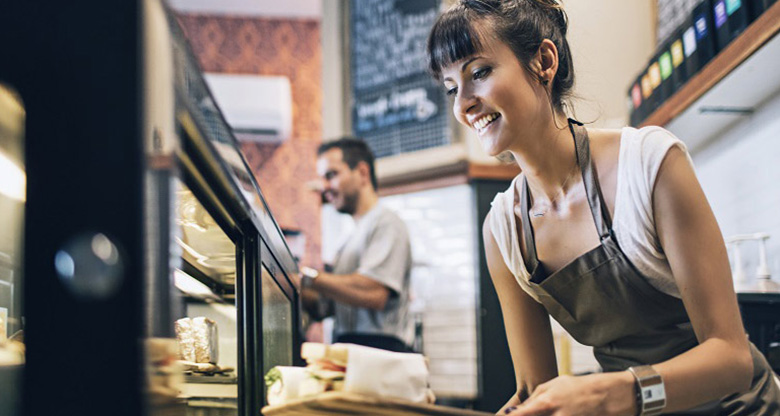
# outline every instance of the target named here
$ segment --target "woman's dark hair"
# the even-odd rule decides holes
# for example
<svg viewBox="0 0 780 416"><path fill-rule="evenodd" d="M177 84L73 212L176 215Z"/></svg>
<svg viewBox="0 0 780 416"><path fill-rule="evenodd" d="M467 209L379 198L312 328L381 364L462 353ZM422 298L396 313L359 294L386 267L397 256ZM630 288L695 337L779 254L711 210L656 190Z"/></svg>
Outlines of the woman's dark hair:
<svg viewBox="0 0 780 416"><path fill-rule="evenodd" d="M562 5L555 0L461 0L458 4L443 13L436 22L428 38L429 71L439 80L442 68L483 50L483 42L487 41L486 36L492 33L501 41L508 45L528 73L538 78L539 74L530 67L530 62L544 39L549 39L554 43L558 51L559 66L551 87L551 102L556 111L563 112L563 103L570 96L574 81L572 55L566 37L568 20Z"/></svg>

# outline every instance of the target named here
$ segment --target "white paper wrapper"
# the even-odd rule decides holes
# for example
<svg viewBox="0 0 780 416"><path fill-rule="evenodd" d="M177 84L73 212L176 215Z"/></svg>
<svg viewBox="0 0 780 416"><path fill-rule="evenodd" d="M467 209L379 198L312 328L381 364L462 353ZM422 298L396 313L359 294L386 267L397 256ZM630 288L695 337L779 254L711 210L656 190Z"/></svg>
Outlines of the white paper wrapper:
<svg viewBox="0 0 780 416"><path fill-rule="evenodd" d="M390 398L404 399L414 402L423 403L427 401L428 371L424 357L420 354L398 353L368 347L349 344L349 348L347 368L344 384L344 391Z"/></svg>
<svg viewBox="0 0 780 416"><path fill-rule="evenodd" d="M195 348L195 341L192 329L192 320L189 318L183 318L175 321L175 330L179 346L180 356L182 360L194 362L196 361Z"/></svg>
<svg viewBox="0 0 780 416"><path fill-rule="evenodd" d="M196 317L192 319L192 328L194 340L195 357L195 361L199 363L209 363L216 364L218 361L218 333L216 323L211 319L204 317Z"/></svg>
<svg viewBox="0 0 780 416"><path fill-rule="evenodd" d="M305 380L310 377L305 367L299 367L277 366L276 369L281 373L281 378L277 380L268 388L267 399L269 405L276 405L283 404L296 399L301 396L303 386L303 393L308 393L304 391L312 388L306 385ZM315 389L307 394L316 394L322 391ZM315 386L317 384L315 379Z"/></svg>

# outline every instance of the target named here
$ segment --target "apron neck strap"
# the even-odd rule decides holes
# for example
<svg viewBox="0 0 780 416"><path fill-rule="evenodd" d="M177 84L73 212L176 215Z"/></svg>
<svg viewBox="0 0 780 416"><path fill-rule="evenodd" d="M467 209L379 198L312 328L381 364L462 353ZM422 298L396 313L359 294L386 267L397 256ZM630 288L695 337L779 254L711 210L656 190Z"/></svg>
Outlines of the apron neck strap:
<svg viewBox="0 0 780 416"><path fill-rule="evenodd" d="M592 215L601 240L603 240L610 236L612 225L610 216L604 200L595 167L591 160L590 151L589 139L587 131L579 121L569 118L569 128L574 139L577 162L581 170L583 181Z"/></svg>
<svg viewBox="0 0 780 416"><path fill-rule="evenodd" d="M527 255L525 261L527 270L531 273L534 273L538 264L538 259L536 251L534 234L529 215L530 191L527 182L527 178L523 176L522 192L520 196L521 200L522 225L526 251Z"/></svg>
<svg viewBox="0 0 780 416"><path fill-rule="evenodd" d="M575 145L576 162L580 167L589 205L597 231L602 241L611 235L611 223L598 180L597 173L591 159L588 133L581 123L573 119L568 119L569 126ZM524 175L520 194L523 232L527 256L526 265L529 272L533 272L539 264L535 245L535 238L529 215L531 194L526 179Z"/></svg>

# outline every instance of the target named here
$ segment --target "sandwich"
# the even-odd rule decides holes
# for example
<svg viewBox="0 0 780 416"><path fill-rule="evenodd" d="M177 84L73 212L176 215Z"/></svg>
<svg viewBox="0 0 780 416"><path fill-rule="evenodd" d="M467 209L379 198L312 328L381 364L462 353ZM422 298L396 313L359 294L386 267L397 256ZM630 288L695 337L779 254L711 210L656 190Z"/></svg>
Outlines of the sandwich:
<svg viewBox="0 0 780 416"><path fill-rule="evenodd" d="M299 398L312 396L331 391L343 391L345 378L348 353L346 344L329 345L307 342L302 345L301 357L307 362L307 367L298 367L276 366L265 375L265 382L268 389L267 400L269 405L283 404Z"/></svg>
<svg viewBox="0 0 780 416"><path fill-rule="evenodd" d="M268 390L267 400L269 405L283 404L297 399L310 397L324 393L341 391L372 396L406 400L419 403L436 401L428 387L428 371L424 356L419 354L399 353L351 344L336 344L330 345L306 342L302 344L301 356L307 363L307 367L276 367L268 372L265 379Z"/></svg>

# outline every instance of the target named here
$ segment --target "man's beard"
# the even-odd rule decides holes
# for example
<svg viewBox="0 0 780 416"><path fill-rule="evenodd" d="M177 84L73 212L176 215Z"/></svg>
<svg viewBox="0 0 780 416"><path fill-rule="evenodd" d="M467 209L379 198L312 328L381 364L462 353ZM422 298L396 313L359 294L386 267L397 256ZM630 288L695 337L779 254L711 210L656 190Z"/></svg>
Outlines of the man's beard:
<svg viewBox="0 0 780 416"><path fill-rule="evenodd" d="M336 207L337 211L344 214L352 215L356 212L359 194L358 192L353 192L355 193L349 194L343 193L343 205Z"/></svg>

